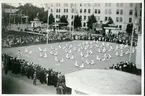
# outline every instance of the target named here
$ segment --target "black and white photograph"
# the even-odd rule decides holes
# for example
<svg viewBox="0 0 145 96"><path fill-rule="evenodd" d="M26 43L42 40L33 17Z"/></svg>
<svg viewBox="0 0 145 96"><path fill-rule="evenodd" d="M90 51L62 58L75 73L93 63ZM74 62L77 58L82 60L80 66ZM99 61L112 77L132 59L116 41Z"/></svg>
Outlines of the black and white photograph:
<svg viewBox="0 0 145 96"><path fill-rule="evenodd" d="M144 52L143 45L144 41L143 20L144 13L143 9L144 3L142 2L125 2L103 2L99 2L98 0L91 2L51 2L50 0L43 2L39 1L29 2L2 2L1 5L1 42L1 86L2 94L35 94L62 95L92 95L96 94L103 95L142 95L143 93L142 87L144 86L144 82L142 78L144 74L144 66L143 62L144 58Z"/></svg>

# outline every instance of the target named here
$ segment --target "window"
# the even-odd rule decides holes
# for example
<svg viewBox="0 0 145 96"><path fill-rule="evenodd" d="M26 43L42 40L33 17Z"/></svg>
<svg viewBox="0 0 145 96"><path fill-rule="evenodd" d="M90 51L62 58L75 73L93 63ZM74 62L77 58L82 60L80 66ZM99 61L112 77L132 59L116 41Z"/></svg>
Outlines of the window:
<svg viewBox="0 0 145 96"><path fill-rule="evenodd" d="M111 9L109 9L108 12L108 14L111 14Z"/></svg>
<svg viewBox="0 0 145 96"><path fill-rule="evenodd" d="M119 22L119 17L116 17L116 22Z"/></svg>
<svg viewBox="0 0 145 96"><path fill-rule="evenodd" d="M80 16L81 21L82 20L82 16Z"/></svg>
<svg viewBox="0 0 145 96"><path fill-rule="evenodd" d="M105 14L107 14L107 9L105 9Z"/></svg>
<svg viewBox="0 0 145 96"><path fill-rule="evenodd" d="M84 3L84 7L86 7L86 3Z"/></svg>
<svg viewBox="0 0 145 96"><path fill-rule="evenodd" d="M64 7L68 7L68 4L66 3L64 3Z"/></svg>
<svg viewBox="0 0 145 96"><path fill-rule="evenodd" d="M100 7L100 3L98 3L98 7Z"/></svg>
<svg viewBox="0 0 145 96"><path fill-rule="evenodd" d="M107 7L111 7L111 3L105 3L106 8Z"/></svg>
<svg viewBox="0 0 145 96"><path fill-rule="evenodd" d="M56 3L57 8L59 5L59 3Z"/></svg>
<svg viewBox="0 0 145 96"><path fill-rule="evenodd" d="M96 2L94 6L97 6L97 4Z"/></svg>
<svg viewBox="0 0 145 96"><path fill-rule="evenodd" d="M86 20L86 16L84 16L84 20Z"/></svg>
<svg viewBox="0 0 145 96"><path fill-rule="evenodd" d="M56 12L58 12L58 9L56 9Z"/></svg>
<svg viewBox="0 0 145 96"><path fill-rule="evenodd" d="M73 8L71 12L74 13L74 9Z"/></svg>
<svg viewBox="0 0 145 96"><path fill-rule="evenodd" d="M120 10L120 15L123 15L123 10Z"/></svg>
<svg viewBox="0 0 145 96"><path fill-rule="evenodd" d="M95 13L97 13L97 9L95 9Z"/></svg>
<svg viewBox="0 0 145 96"><path fill-rule="evenodd" d="M86 24L86 23L84 23L83 25L85 28Z"/></svg>
<svg viewBox="0 0 145 96"><path fill-rule="evenodd" d="M71 18L73 19L73 14Z"/></svg>
<svg viewBox="0 0 145 96"><path fill-rule="evenodd" d="M61 17L59 14L59 19Z"/></svg>
<svg viewBox="0 0 145 96"><path fill-rule="evenodd" d="M107 21L107 17L105 17L105 21Z"/></svg>
<svg viewBox="0 0 145 96"><path fill-rule="evenodd" d="M90 17L91 16L88 16L88 21Z"/></svg>
<svg viewBox="0 0 145 96"><path fill-rule="evenodd" d="M88 13L90 13L90 9L88 9Z"/></svg>
<svg viewBox="0 0 145 96"><path fill-rule="evenodd" d="M60 4L58 3L55 5L58 7L60 7Z"/></svg>
<svg viewBox="0 0 145 96"><path fill-rule="evenodd" d="M65 14L65 10L64 8L64 12Z"/></svg>
<svg viewBox="0 0 145 96"><path fill-rule="evenodd" d="M73 21L72 20L71 25L73 25Z"/></svg>
<svg viewBox="0 0 145 96"><path fill-rule="evenodd" d="M100 7L100 3L95 3L95 6Z"/></svg>
<svg viewBox="0 0 145 96"><path fill-rule="evenodd" d="M120 16L120 22L124 21L123 20L122 16L121 18Z"/></svg>
<svg viewBox="0 0 145 96"><path fill-rule="evenodd" d="M82 9L80 9L80 13L82 13Z"/></svg>
<svg viewBox="0 0 145 96"><path fill-rule="evenodd" d="M129 18L129 23L133 22L132 21L132 18Z"/></svg>
<svg viewBox="0 0 145 96"><path fill-rule="evenodd" d="M116 6L119 7L119 3L117 3Z"/></svg>
<svg viewBox="0 0 145 96"><path fill-rule="evenodd" d="M59 13L61 11L59 8Z"/></svg>
<svg viewBox="0 0 145 96"><path fill-rule="evenodd" d="M101 12L99 8L98 10L98 14L102 13Z"/></svg>
<svg viewBox="0 0 145 96"><path fill-rule="evenodd" d="M68 17L68 15L66 15L66 20Z"/></svg>
<svg viewBox="0 0 145 96"><path fill-rule="evenodd" d="M109 3L108 6L111 7L111 3Z"/></svg>
<svg viewBox="0 0 145 96"><path fill-rule="evenodd" d="M130 7L133 7L133 3L130 3Z"/></svg>
<svg viewBox="0 0 145 96"><path fill-rule="evenodd" d="M84 9L84 13L86 13L86 9Z"/></svg>
<svg viewBox="0 0 145 96"><path fill-rule="evenodd" d="M119 25L119 28L122 29L122 25Z"/></svg>
<svg viewBox="0 0 145 96"><path fill-rule="evenodd" d="M56 15L56 18L58 18L58 15Z"/></svg>
<svg viewBox="0 0 145 96"><path fill-rule="evenodd" d="M68 9L66 9L67 14L68 13Z"/></svg>
<svg viewBox="0 0 145 96"><path fill-rule="evenodd" d="M116 14L119 14L119 9L117 9L116 12Z"/></svg>
<svg viewBox="0 0 145 96"><path fill-rule="evenodd" d="M82 4L79 5L82 6Z"/></svg>
<svg viewBox="0 0 145 96"><path fill-rule="evenodd" d="M73 3L71 3L71 7L73 7Z"/></svg>
<svg viewBox="0 0 145 96"><path fill-rule="evenodd" d="M88 7L92 6L90 5L92 4L88 3Z"/></svg>
<svg viewBox="0 0 145 96"><path fill-rule="evenodd" d="M120 3L120 7L123 7L123 3Z"/></svg>
<svg viewBox="0 0 145 96"><path fill-rule="evenodd" d="M129 12L129 15L132 15L133 13L133 11L131 9Z"/></svg>

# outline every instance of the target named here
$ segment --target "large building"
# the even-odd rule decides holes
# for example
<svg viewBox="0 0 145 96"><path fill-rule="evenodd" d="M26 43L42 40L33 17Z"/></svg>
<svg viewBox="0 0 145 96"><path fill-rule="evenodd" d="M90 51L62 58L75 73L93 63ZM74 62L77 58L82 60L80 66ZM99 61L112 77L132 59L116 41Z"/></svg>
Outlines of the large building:
<svg viewBox="0 0 145 96"><path fill-rule="evenodd" d="M141 9L141 4L139 3L50 3L46 6L49 6L50 11L56 19L57 22L61 16L64 15L65 15L69 23L69 26L72 26L73 24L74 16L77 15L81 16L82 22L82 28L87 28L87 22L90 15L94 14L94 17L95 15L97 21L100 21L107 22L109 17L111 17L116 25L122 30L125 30L126 28L127 23L132 22L133 22L137 19L135 18L140 18L142 13ZM45 10L49 9L47 8L49 7L45 7Z"/></svg>

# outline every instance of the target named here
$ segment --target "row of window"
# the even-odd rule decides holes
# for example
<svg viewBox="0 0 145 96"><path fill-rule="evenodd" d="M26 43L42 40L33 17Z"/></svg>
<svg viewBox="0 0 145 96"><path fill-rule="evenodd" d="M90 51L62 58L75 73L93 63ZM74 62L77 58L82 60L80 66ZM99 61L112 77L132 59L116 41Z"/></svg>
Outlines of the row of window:
<svg viewBox="0 0 145 96"><path fill-rule="evenodd" d="M111 3L105 3L106 8L107 7L111 7Z"/></svg>
<svg viewBox="0 0 145 96"><path fill-rule="evenodd" d="M64 13L68 13L68 9L64 9Z"/></svg>
<svg viewBox="0 0 145 96"><path fill-rule="evenodd" d="M60 18L62 16L60 15L56 15L56 18ZM69 15L64 15L67 20L68 16Z"/></svg>
<svg viewBox="0 0 145 96"><path fill-rule="evenodd" d="M111 14L111 12L112 14L111 9L105 9L105 14L108 15L106 14Z"/></svg>
<svg viewBox="0 0 145 96"><path fill-rule="evenodd" d="M123 15L123 9L119 9L121 10L117 9L116 12L117 15Z"/></svg>
<svg viewBox="0 0 145 96"><path fill-rule="evenodd" d="M82 3L84 4L80 4L80 7L84 6L85 7L91 7L91 4L94 4L94 6L99 7L100 7L100 3L94 3L96 4L92 3ZM116 6L119 7L124 7L124 4L122 3L117 3ZM106 8L107 7L111 7L111 3L105 3ZM64 7L68 7L68 4L70 3L64 3L63 5ZM76 7L76 3L71 3L71 5L72 7ZM56 6L59 7L60 7L60 3L56 3ZM132 7L133 7L133 3L130 3L129 6ZM53 6L52 3L51 6Z"/></svg>
<svg viewBox="0 0 145 96"><path fill-rule="evenodd" d="M85 13L87 12L87 9L84 9L84 11L81 9L80 8L80 13L84 12ZM91 9L88 9L88 13L91 13Z"/></svg>
<svg viewBox="0 0 145 96"><path fill-rule="evenodd" d="M116 17L116 22L123 22L123 18L121 17Z"/></svg>
<svg viewBox="0 0 145 96"><path fill-rule="evenodd" d="M86 10L88 9L86 9L82 10L84 9L80 9L80 13L87 13L88 10L88 13L91 13L91 9ZM123 9L119 9L121 10L117 9L116 12L117 15L123 15ZM107 15L108 14L112 14L111 9L105 9L105 14ZM101 13L100 9L95 9L95 14L100 14ZM132 15L133 14L133 10L129 10L129 15ZM56 12L59 13L60 13L61 10L60 9L56 9ZM68 9L64 9L64 13L68 13ZM74 13L75 11L73 8L71 12ZM52 8L51 11L52 12L53 12ZM76 9L76 11L77 11L77 10Z"/></svg>
<svg viewBox="0 0 145 96"><path fill-rule="evenodd" d="M116 22L118 22L122 23L123 22L123 18L121 17L116 17ZM87 18L88 17L89 19L89 16L81 16L79 17L83 20L86 20ZM98 20L100 20L100 16L96 16L96 20L100 21ZM105 17L105 21L108 21L109 19L109 17ZM56 15L56 18L60 18L61 16L60 15ZM132 22L132 18L129 18L129 22ZM72 15L71 19L74 19L74 15ZM67 18L68 18L68 15L63 15ZM83 17L84 17L84 18L83 19Z"/></svg>
<svg viewBox="0 0 145 96"><path fill-rule="evenodd" d="M95 9L95 14L100 14L101 13L100 9Z"/></svg>

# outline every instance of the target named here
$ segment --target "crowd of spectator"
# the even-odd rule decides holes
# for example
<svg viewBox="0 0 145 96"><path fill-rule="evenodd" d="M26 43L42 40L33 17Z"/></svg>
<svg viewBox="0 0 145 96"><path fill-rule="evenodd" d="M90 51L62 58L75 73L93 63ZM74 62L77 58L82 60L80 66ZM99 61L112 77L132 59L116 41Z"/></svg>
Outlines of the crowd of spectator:
<svg viewBox="0 0 145 96"><path fill-rule="evenodd" d="M118 33L117 35L113 34L109 34L104 36L98 36L89 34L81 35L73 35L72 39L75 40L95 40L109 42L121 44L126 44L131 45L131 38L125 33ZM133 41L133 46L137 46L137 36L134 36Z"/></svg>
<svg viewBox="0 0 145 96"><path fill-rule="evenodd" d="M101 41L112 42L120 44L126 44L131 45L131 40L130 36L125 33L118 33L117 35L109 33L109 34L102 36L92 35L92 34L76 35L77 34L72 35L71 33L67 32L49 32L48 36L48 40L47 38L47 34L42 35L30 34L21 36L23 35L13 35L9 36L9 35L3 38L2 39L2 46L5 47L21 46L22 45L35 44L46 43L47 39L49 43L54 42L62 41L79 40L97 40ZM137 35L134 35L133 42L133 46L137 46Z"/></svg>
<svg viewBox="0 0 145 96"><path fill-rule="evenodd" d="M33 84L35 85L39 84L37 83L38 81L42 84L47 84L48 86L52 86L56 87L56 90L57 94L71 94L71 89L67 87L66 88L65 81L65 76L60 73L62 72L57 72L52 70L54 69L46 69L39 65L40 64L35 64L32 62L33 63L28 62L23 59L20 59L16 57L12 57L8 55L4 54L2 56L3 67L5 75L6 73L7 75L10 70L13 74L21 74L22 76L26 76L28 78L33 80Z"/></svg>
<svg viewBox="0 0 145 96"><path fill-rule="evenodd" d="M12 35L8 36L2 39L2 46L5 47L9 47L20 46L24 45L33 44L39 43L42 42L40 43L46 42L46 36L34 35L27 35L23 36L19 35Z"/></svg>
<svg viewBox="0 0 145 96"><path fill-rule="evenodd" d="M35 44L46 43L47 39L47 38L46 34L42 35L26 34L28 35L9 35L5 37L2 38L2 46L5 47L12 47L19 46L28 45ZM54 42L62 41L71 40L71 36L70 33L54 33L52 32L48 34L48 41L49 43Z"/></svg>
<svg viewBox="0 0 145 96"><path fill-rule="evenodd" d="M138 75L141 75L141 70L137 69L136 65L134 63L126 61L127 62L123 62L117 63L115 66L114 64L110 67L108 68L110 69L114 69L126 72Z"/></svg>

